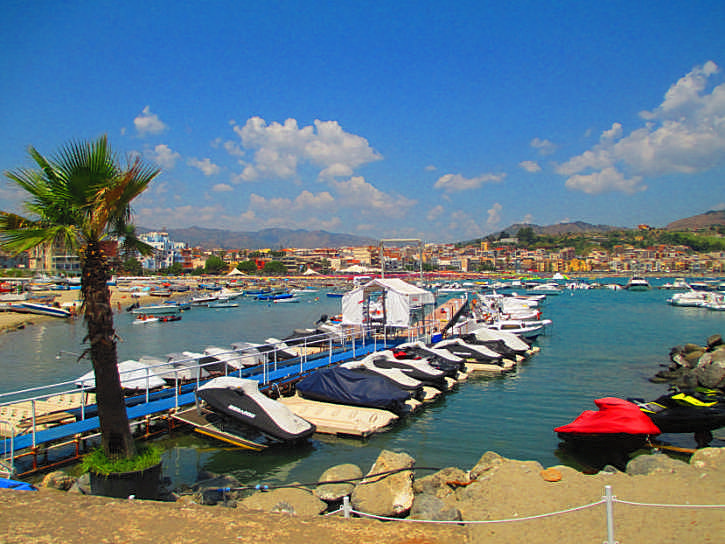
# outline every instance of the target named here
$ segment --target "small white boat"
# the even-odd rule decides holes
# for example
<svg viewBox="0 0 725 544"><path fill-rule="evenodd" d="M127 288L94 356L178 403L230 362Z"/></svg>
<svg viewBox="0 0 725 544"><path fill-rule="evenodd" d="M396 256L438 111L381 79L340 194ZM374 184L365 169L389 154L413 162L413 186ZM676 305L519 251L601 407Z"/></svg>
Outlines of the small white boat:
<svg viewBox="0 0 725 544"><path fill-rule="evenodd" d="M674 294L671 298L667 299L668 303L674 306L695 307L701 307L707 300L707 292L691 290Z"/></svg>
<svg viewBox="0 0 725 544"><path fill-rule="evenodd" d="M178 305L169 303L171 304L150 305L138 307L131 310L133 314L159 315L167 315L179 313L180 309Z"/></svg>
<svg viewBox="0 0 725 544"><path fill-rule="evenodd" d="M26 301L19 304L12 305L17 308L15 311L55 317L67 318L71 316L71 312L63 308L44 304L29 302Z"/></svg>
<svg viewBox="0 0 725 544"><path fill-rule="evenodd" d="M132 322L134 325L139 324L147 324L152 323L159 322L160 318L152 315L141 314Z"/></svg>
<svg viewBox="0 0 725 544"><path fill-rule="evenodd" d="M500 320L486 325L486 327L494 330L498 330L512 333L525 338L534 338L539 335L544 333L545 327L553 322L549 319L534 321L510 320Z"/></svg>
<svg viewBox="0 0 725 544"><path fill-rule="evenodd" d="M649 290L650 286L649 282L645 278L641 276L632 276L629 280L625 286L625 289L632 291L640 291Z"/></svg>
<svg viewBox="0 0 725 544"><path fill-rule="evenodd" d="M207 303L207 307L212 308L229 308L238 307L239 305L238 303L227 300L218 300Z"/></svg>

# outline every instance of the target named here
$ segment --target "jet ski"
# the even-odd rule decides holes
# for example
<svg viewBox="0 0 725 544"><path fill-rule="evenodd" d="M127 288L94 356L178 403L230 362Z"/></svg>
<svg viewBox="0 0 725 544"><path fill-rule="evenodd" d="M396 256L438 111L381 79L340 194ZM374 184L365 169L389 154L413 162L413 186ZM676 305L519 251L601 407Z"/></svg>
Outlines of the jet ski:
<svg viewBox="0 0 725 544"><path fill-rule="evenodd" d="M446 376L445 372L430 365L427 360L398 357L394 351L388 350L378 351L365 357L364 361L370 361L376 366L383 369L397 369L414 379L420 381L423 385L435 388L441 391L447 390Z"/></svg>
<svg viewBox="0 0 725 544"><path fill-rule="evenodd" d="M715 390L701 391L696 390L691 392L677 391L663 395L652 401L645 402L641 399L631 399L652 421L664 433L694 433L699 447L707 445L712 439L711 431L725 426L725 396Z"/></svg>
<svg viewBox="0 0 725 544"><path fill-rule="evenodd" d="M411 393L402 389L383 376L370 372L360 372L338 366L317 370L296 383L296 390L304 398L325 402L376 408L390 411L397 414L409 411L405 402L411 398Z"/></svg>
<svg viewBox="0 0 725 544"><path fill-rule="evenodd" d="M397 358L403 358L404 353L409 358L420 358L427 361L433 367L443 371L447 376L456 379L458 372L466 372L465 359L456 355L445 349L438 349L427 346L421 341L399 344L395 349L394 353Z"/></svg>
<svg viewBox="0 0 725 544"><path fill-rule="evenodd" d="M426 394L420 381L407 375L397 368L384 368L380 367L373 361L367 358L359 361L351 361L340 365L341 368L352 370L358 372L367 373L383 377L388 380L401 389L410 393L411 398L421 401L425 400Z"/></svg>
<svg viewBox="0 0 725 544"><path fill-rule="evenodd" d="M307 438L313 434L316 426L295 414L284 405L266 396L259 391L257 381L226 376L213 379L198 388L196 396L206 402L209 408L227 420L231 420L244 426L250 427L280 442L296 442Z"/></svg>
<svg viewBox="0 0 725 544"><path fill-rule="evenodd" d="M531 344L524 338L508 331L491 329L486 327L475 329L472 333L479 340L483 341L494 340L501 340L510 348L518 352L527 353L531 348Z"/></svg>
<svg viewBox="0 0 725 544"><path fill-rule="evenodd" d="M444 349L449 351L453 354L462 358L476 362L487 364L500 364L503 358L502 355L482 345L477 345L469 344L459 338L454 338L441 341L433 345L437 349Z"/></svg>
<svg viewBox="0 0 725 544"><path fill-rule="evenodd" d="M524 358L526 355L526 350L514 349L512 348L502 339L480 340L475 334L470 333L461 336L462 340L469 344L485 346L491 350L500 354L504 357L516 360L519 357Z"/></svg>
<svg viewBox="0 0 725 544"><path fill-rule="evenodd" d="M629 454L646 445L650 437L660 434L661 430L633 403L626 400L612 397L605 397L594 401L599 411L585 410L571 423L553 429L564 442L565 447L578 452L582 452L590 458L596 458L598 465L611 464L621 469L625 466Z"/></svg>

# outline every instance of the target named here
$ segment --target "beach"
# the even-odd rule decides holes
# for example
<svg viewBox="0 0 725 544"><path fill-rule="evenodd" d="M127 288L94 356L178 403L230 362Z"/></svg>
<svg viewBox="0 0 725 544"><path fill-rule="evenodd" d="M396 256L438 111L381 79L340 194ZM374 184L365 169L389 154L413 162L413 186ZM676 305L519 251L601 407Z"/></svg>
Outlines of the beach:
<svg viewBox="0 0 725 544"><path fill-rule="evenodd" d="M324 542L409 544L488 543L569 544L607 542L606 505L602 504L560 515L524 521L490 524L450 525L396 521L384 522L366 519L264 513L241 507L203 506L186 502L169 503L86 496L50 489L37 492L0 489L0 542L7 543L149 543L273 543ZM712 462L703 468L683 463L663 466L649 474L632 475L619 472L586 475L566 467L559 467L562 477L558 482L544 481L537 471L527 470L531 463L511 462L495 473L478 477L480 481L461 493L478 493L480 501L475 520L509 520L570 509L600 501L606 485L611 486L615 498L637 504L615 503L614 508L614 539L622 544L691 542L700 544L722 542L725 496L725 468L722 464L722 448L712 449ZM693 505L720 505L720 508L694 508ZM645 505L679 505L685 507L641 506ZM477 492L473 488L478 485L487 486Z"/></svg>
<svg viewBox="0 0 725 544"><path fill-rule="evenodd" d="M12 311L2 311L0 314L0 333L21 329L23 328L45 320L56 320L64 318L53 317L36 314L14 312ZM116 286L111 286L111 304L115 312L121 311L137 300L141 304L146 304L159 299L148 295L144 295L131 297L130 293L119 291ZM52 292L55 296L55 302L64 307L68 305L74 305L77 314L75 318L80 318L80 310L81 306L80 295L80 290L65 290Z"/></svg>

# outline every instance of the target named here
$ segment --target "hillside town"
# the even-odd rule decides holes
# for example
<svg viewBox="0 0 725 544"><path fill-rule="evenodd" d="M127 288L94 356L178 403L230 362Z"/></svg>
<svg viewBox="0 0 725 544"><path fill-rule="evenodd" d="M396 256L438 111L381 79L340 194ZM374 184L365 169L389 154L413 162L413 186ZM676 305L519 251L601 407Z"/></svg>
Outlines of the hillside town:
<svg viewBox="0 0 725 544"><path fill-rule="evenodd" d="M155 249L150 256L125 255L117 242L107 242L104 249L120 272L130 272L125 269L130 259L138 268L135 272L143 274L173 273L178 274L199 274L207 270L210 258L219 263L218 273L238 268L246 273L297 275L310 270L322 274L378 272L384 260L385 272L426 271L448 271L472 273L599 274L626 274L634 272L646 274L668 274L722 275L725 262L725 251L697 252L685 245L659 244L642 248L627 244L613 246L611 250L592 248L579 252L575 247L527 249L515 236L466 244L446 244L407 240L394 243L353 247L232 249L191 247L184 241L171 239L167 232L155 231L140 235L139 239ZM57 247L40 246L34 250L15 256L0 253L0 267L72 276L80 274L80 263L78 257Z"/></svg>

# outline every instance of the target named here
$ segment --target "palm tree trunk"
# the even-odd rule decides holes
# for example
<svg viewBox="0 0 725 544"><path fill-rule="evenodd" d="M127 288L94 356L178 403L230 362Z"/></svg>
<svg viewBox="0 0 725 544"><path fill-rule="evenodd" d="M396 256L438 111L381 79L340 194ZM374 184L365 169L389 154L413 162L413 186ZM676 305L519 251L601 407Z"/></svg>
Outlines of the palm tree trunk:
<svg viewBox="0 0 725 544"><path fill-rule="evenodd" d="M103 448L108 457L132 457L136 453L134 440L131 433L119 376L115 334L110 292L107 282L110 278L110 271L107 260L97 242L90 242L81 256L82 282L81 288L84 307L84 316L88 332L86 339L90 345L90 354L95 376L96 388L96 397Z"/></svg>

